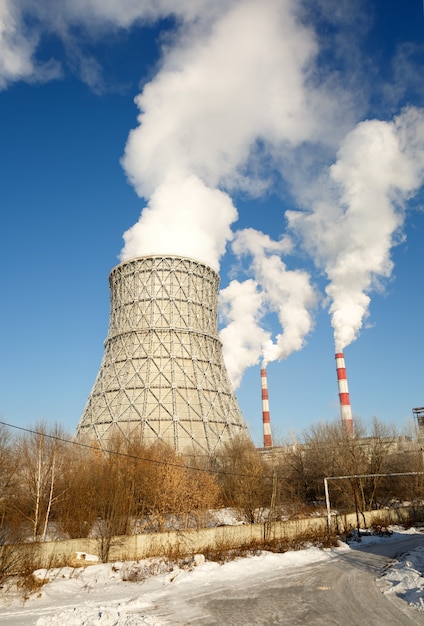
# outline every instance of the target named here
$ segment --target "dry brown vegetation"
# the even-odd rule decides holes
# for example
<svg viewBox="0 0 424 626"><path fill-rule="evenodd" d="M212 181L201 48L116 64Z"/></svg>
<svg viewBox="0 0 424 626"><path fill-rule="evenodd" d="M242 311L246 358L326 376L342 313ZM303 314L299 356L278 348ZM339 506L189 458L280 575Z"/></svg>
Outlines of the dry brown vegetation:
<svg viewBox="0 0 424 626"><path fill-rule="evenodd" d="M292 503L292 508L300 509L307 505L311 506L323 505L325 497L323 478L331 477L374 474L367 478L351 478L329 481L331 492L331 505L341 511L354 511L356 506L361 512L390 505L396 501L421 501L424 497L424 476L378 476L382 474L395 474L424 471L423 453L419 446L411 441L407 449L398 449L395 430L374 418L368 436L360 422L355 424L355 437L350 437L343 428L340 422L326 423L311 427L304 435L304 444L295 445L276 461L278 470L280 489L280 502Z"/></svg>
<svg viewBox="0 0 424 626"><path fill-rule="evenodd" d="M261 520L261 511L270 506L271 490L271 470L252 443L244 438L235 440L232 445L225 445L217 457L216 461L223 505L238 510L248 523L254 523Z"/></svg>
<svg viewBox="0 0 424 626"><path fill-rule="evenodd" d="M266 551L276 553L283 553L290 551L302 550L312 545L322 548L326 548L333 547L338 545L338 538L335 533L329 534L328 532L319 530L311 530L307 532L300 533L295 537L290 537L267 540L255 541L240 545L235 548L224 543L204 551L204 555L206 560L222 563L241 557L256 555L262 551Z"/></svg>
<svg viewBox="0 0 424 626"><path fill-rule="evenodd" d="M423 471L423 453L416 445L400 453L395 444L395 433L376 419L367 438L361 424L356 424L354 438L347 436L338 422L314 426L305 433L302 445L286 446L266 461L249 440L241 439L225 446L215 458L185 458L160 442L148 448L139 441L130 442L116 438L109 443L107 453L95 447L81 447L64 442L69 438L57 428L38 425L33 432L14 438L6 427L0 426L0 584L15 572L29 571L35 563L38 543L48 539L96 536L100 560L107 561L113 542L123 535L189 528L201 528L210 524L210 510L229 506L247 523L264 522L264 539L259 548L282 551L286 546L272 546L271 531L274 520L307 514L324 505L324 477L358 474L379 474ZM341 511L363 511L388 505L397 500L422 501L424 497L424 476L418 475L339 480L331 482L331 505ZM315 536L314 543L323 544L323 540ZM225 547L217 548L216 552L226 553ZM296 545L309 540L299 538Z"/></svg>

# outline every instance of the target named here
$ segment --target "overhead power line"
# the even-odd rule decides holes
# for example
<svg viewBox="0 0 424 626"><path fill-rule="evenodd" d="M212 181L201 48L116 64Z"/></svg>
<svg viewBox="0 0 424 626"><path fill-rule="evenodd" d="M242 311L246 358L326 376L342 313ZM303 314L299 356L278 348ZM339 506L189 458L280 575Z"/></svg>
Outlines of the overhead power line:
<svg viewBox="0 0 424 626"><path fill-rule="evenodd" d="M257 477L256 475L234 472L229 472L224 470L203 468L145 457L114 450L105 449L92 444L88 444L77 441L71 440L61 436L47 433L28 428L23 427L8 423L0 420L0 425L42 437L49 438L67 444L77 446L106 454L113 455L139 461L160 465L193 471L207 473L215 475L232 476L242 478L253 478ZM262 478L272 478L272 476L262 475Z"/></svg>

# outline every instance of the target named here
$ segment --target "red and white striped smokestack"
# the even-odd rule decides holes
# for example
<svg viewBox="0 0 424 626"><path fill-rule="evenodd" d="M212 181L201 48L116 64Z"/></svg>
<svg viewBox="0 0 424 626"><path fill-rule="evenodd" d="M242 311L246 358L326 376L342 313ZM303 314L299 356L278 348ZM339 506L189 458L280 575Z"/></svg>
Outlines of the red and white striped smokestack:
<svg viewBox="0 0 424 626"><path fill-rule="evenodd" d="M344 355L343 353L336 353L335 355L337 372L340 407L342 423L347 434L353 435L353 423L347 379Z"/></svg>
<svg viewBox="0 0 424 626"><path fill-rule="evenodd" d="M266 369L262 367L261 372L262 403L263 436L263 443L265 448L272 447L272 441L270 420L269 403L268 391L267 376Z"/></svg>

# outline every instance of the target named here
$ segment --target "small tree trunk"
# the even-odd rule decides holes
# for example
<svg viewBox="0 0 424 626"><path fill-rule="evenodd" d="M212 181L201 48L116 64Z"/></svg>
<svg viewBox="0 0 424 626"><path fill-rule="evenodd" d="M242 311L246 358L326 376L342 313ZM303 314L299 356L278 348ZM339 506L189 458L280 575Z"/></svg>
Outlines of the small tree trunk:
<svg viewBox="0 0 424 626"><path fill-rule="evenodd" d="M274 468L272 480L272 491L269 512L268 519L265 525L265 540L269 541L271 537L272 522L274 521L275 515L276 504L277 486L277 474Z"/></svg>
<svg viewBox="0 0 424 626"><path fill-rule="evenodd" d="M33 527L33 538L35 542L38 537L38 532L40 511L41 491L41 478L42 458L41 442L38 448L38 455L37 470L35 480L36 493L35 494L35 505Z"/></svg>
<svg viewBox="0 0 424 626"><path fill-rule="evenodd" d="M51 481L49 493L48 503L46 511L43 531L42 536L43 543L46 539L47 530L50 513L53 499L54 488L55 478L55 470L56 454L57 453L53 452L51 467Z"/></svg>

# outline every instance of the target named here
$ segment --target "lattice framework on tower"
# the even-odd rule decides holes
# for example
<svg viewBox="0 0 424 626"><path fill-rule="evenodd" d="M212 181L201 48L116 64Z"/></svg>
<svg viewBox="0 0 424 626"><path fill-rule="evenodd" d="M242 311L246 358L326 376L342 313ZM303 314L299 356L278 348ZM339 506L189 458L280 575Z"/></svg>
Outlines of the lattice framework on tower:
<svg viewBox="0 0 424 626"><path fill-rule="evenodd" d="M192 259L172 256L139 257L122 263L113 269L109 278L111 293L111 316L104 354L99 372L76 432L76 439L96 439L104 445L116 432L127 438L139 438L147 444L160 440L172 445L177 452L192 450L212 455L221 444L239 435L248 435L247 428L238 406L222 357L222 346L218 336L217 307L219 277L212 268Z"/></svg>

